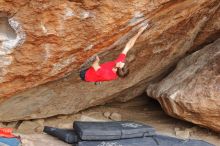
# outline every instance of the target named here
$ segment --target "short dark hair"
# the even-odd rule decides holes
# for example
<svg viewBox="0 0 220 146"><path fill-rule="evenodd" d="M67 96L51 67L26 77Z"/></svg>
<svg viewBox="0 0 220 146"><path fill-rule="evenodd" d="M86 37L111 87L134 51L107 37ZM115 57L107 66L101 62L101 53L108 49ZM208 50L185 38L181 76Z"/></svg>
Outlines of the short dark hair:
<svg viewBox="0 0 220 146"><path fill-rule="evenodd" d="M129 70L127 65L125 64L123 68L117 68L117 72L116 72L118 76L122 78L126 77L129 73Z"/></svg>

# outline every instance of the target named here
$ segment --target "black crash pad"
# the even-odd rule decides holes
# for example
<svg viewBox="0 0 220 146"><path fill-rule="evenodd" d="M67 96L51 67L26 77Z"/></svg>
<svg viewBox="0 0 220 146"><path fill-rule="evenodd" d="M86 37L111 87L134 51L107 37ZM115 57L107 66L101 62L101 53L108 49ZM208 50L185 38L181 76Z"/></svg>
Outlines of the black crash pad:
<svg viewBox="0 0 220 146"><path fill-rule="evenodd" d="M51 127L45 126L43 132L44 132L57 138L67 143L72 144L77 143L78 141L78 137L74 130L66 129L62 129Z"/></svg>
<svg viewBox="0 0 220 146"><path fill-rule="evenodd" d="M213 145L203 141L197 140L183 140L171 137L159 135L153 135L155 136L151 136L140 138L125 139L108 141L81 141L75 146L215 146Z"/></svg>
<svg viewBox="0 0 220 146"><path fill-rule="evenodd" d="M149 136L155 135L155 130L153 127L146 125L140 123L127 121L111 122L89 122L75 121L74 124L74 128L76 132L82 140L112 140L130 138L136 138L140 137Z"/></svg>

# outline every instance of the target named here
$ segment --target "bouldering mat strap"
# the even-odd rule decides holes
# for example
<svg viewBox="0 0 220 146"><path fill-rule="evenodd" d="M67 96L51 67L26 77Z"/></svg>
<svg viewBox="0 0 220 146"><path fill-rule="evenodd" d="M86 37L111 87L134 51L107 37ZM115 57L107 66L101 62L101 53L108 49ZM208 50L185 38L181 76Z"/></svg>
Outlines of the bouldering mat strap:
<svg viewBox="0 0 220 146"><path fill-rule="evenodd" d="M156 139L154 135L153 135L149 137L153 137L152 138L158 146L160 145L158 140Z"/></svg>

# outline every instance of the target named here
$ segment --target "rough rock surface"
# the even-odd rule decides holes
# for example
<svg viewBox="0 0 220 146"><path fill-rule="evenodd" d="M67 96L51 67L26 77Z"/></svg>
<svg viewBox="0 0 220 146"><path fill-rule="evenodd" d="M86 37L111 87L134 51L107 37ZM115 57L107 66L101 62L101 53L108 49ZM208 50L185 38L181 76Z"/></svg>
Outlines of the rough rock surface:
<svg viewBox="0 0 220 146"><path fill-rule="evenodd" d="M182 57L192 46L199 32L203 30L208 22L217 20L212 19L219 7L220 0L201 0L197 1L187 0L140 0L118 1L109 0L97 1L90 0L86 1L48 0L33 0L7 1L5 0L0 2L0 17L9 17L8 33L1 32L0 43L1 41L0 54L1 59L0 64L0 121L14 121L22 119L27 119L42 118L62 114L67 114L74 113L89 107L104 103L116 97L122 97L121 100L127 100L143 93L146 87L148 82L156 78L165 72ZM116 58L126 41L137 29L136 23L145 19L149 21L150 27L139 39L134 47L128 55L128 61L130 65L131 74L125 79L120 79L116 81L104 83L96 86L92 83L86 83L79 80L78 73L80 66L90 57L96 53L100 54L101 60L106 61ZM45 84L7 98L19 91L39 85L63 77L71 72L71 75L63 79Z"/></svg>
<svg viewBox="0 0 220 146"><path fill-rule="evenodd" d="M208 22L205 26L203 30L200 32L199 33L196 39L195 40L194 45L193 45L191 50L189 52L195 51L202 48L203 47L208 44L211 43L217 39L220 38L220 8L218 8L218 10L216 12Z"/></svg>
<svg viewBox="0 0 220 146"><path fill-rule="evenodd" d="M220 116L220 38L218 40L202 49L185 58L179 62L175 70L164 79L158 83L149 85L147 89L147 94L152 97L158 100L165 111L170 115L174 117L186 120L203 126L208 127L216 131L220 131L220 124L219 120Z"/></svg>

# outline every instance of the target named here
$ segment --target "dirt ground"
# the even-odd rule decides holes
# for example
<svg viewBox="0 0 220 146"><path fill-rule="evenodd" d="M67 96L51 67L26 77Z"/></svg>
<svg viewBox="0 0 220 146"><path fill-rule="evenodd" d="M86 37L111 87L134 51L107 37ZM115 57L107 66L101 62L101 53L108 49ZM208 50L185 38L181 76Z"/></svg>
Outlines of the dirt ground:
<svg viewBox="0 0 220 146"><path fill-rule="evenodd" d="M162 110L158 102L143 95L125 103L121 103L115 102L100 106L94 107L74 115L64 116L60 116L42 120L32 121L26 121L21 124L16 133L21 136L23 142L22 146L68 146L68 145L48 135L42 133L42 129L44 125L57 127L62 128L71 128L74 120L91 121L96 121L119 120L129 120L141 122L152 126L156 129L157 133L175 137L183 138L183 139L187 138L204 140L213 144L217 146L220 146L220 134L213 132L208 129L199 127L199 126L170 117L165 114ZM41 126L36 128L36 123L41 123Z"/></svg>

